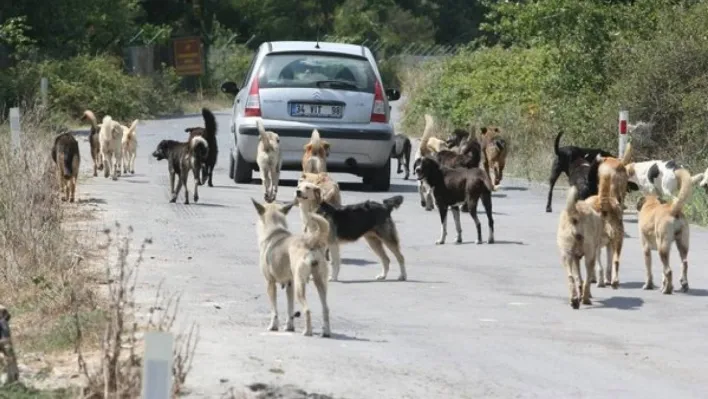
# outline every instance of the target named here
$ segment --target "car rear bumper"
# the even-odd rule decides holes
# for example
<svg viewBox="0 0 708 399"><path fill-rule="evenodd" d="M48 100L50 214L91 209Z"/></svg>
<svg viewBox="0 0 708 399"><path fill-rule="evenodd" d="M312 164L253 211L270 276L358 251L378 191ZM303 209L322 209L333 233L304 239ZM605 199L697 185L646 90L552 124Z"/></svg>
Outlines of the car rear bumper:
<svg viewBox="0 0 708 399"><path fill-rule="evenodd" d="M394 132L390 125L384 125L377 129L360 129L325 127L317 128L321 138L330 144L330 154L327 160L327 166L329 171L359 174L369 169L379 168L385 165L389 158L394 141ZM313 128L309 126L298 127L288 126L283 128L266 125L266 129L276 132L280 137L281 153L283 162L282 166L283 170L300 170L305 145L309 142ZM238 128L237 146L244 159L250 163L255 163L258 143L258 131L256 126L242 126Z"/></svg>

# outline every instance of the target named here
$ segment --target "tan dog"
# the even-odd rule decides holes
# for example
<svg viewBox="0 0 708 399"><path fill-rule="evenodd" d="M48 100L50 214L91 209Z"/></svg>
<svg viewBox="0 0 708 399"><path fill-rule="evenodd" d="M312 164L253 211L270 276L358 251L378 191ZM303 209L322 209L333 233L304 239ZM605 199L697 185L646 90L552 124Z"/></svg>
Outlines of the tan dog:
<svg viewBox="0 0 708 399"><path fill-rule="evenodd" d="M295 193L295 198L300 209L300 213L304 231L308 224L309 216L316 211L322 201L325 201L337 207L342 206L341 193L338 184L326 173L308 173L304 172L298 181L297 187Z"/></svg>
<svg viewBox="0 0 708 399"><path fill-rule="evenodd" d="M259 131L259 141L257 149L257 163L260 171L262 183L264 188L264 198L266 202L270 203L276 200L278 190L279 180L279 176L282 164L279 135L271 131L266 131L260 118L256 123Z"/></svg>
<svg viewBox="0 0 708 399"><path fill-rule="evenodd" d="M112 175L112 180L116 180L120 174L120 168L122 160L122 145L123 129L121 125L113 120L110 116L106 115L103 119L100 129L99 134L100 149L104 165L104 176L107 178Z"/></svg>
<svg viewBox="0 0 708 399"><path fill-rule="evenodd" d="M508 145L506 140L500 136L500 131L498 127L482 127L480 142L482 149L482 155L483 165L486 173L491 179L490 168L494 173L493 181L495 191L500 184L502 179L508 152Z"/></svg>
<svg viewBox="0 0 708 399"><path fill-rule="evenodd" d="M326 298L327 291L328 269L324 254L330 230L328 221L318 215L312 215L309 220L312 227L301 236L293 235L288 229L286 215L295 203L283 206L275 204L261 204L251 199L258 213L257 230L260 253L260 267L267 283L267 292L270 300L272 313L269 331L278 331L278 317L276 296L277 284L286 286L287 310L286 331L294 331L293 288L305 315L305 328L302 335L312 336L311 314L306 300L305 291L306 283L311 275L319 295L322 306L323 320L322 337L330 337L329 311Z"/></svg>
<svg viewBox="0 0 708 399"><path fill-rule="evenodd" d="M686 169L680 169L675 171L680 183L680 188L677 199L671 203L662 203L656 195L647 195L640 199L637 205L638 215L638 225L644 256L646 271L646 280L643 288L649 290L654 288L653 278L651 268L651 250L658 251L663 267L662 294L671 294L673 290L672 270L669 263L671 244L675 241L682 264L680 283L682 292L687 292L689 288L687 276L690 227L688 221L682 211L684 205L692 193L691 175Z"/></svg>
<svg viewBox="0 0 708 399"><path fill-rule="evenodd" d="M607 260L604 271L599 261L600 257L601 247L598 248L597 259L600 272L599 280L595 278L595 269L588 278L591 283L597 281L597 286L602 288L609 284L616 290L619 285L619 261L623 244L624 235L623 210L618 200L611 196L612 179L612 174L607 170L609 166L603 163L598 169L599 181L599 193L605 193L604 197L599 194L588 198L584 201L601 215L604 223L604 229L602 239L602 246L606 247Z"/></svg>
<svg viewBox="0 0 708 399"><path fill-rule="evenodd" d="M56 136L51 152L52 159L55 164L57 177L62 195L62 201L75 202L75 192L80 162L79 143L71 133L66 132Z"/></svg>
<svg viewBox="0 0 708 399"><path fill-rule="evenodd" d="M137 144L136 130L139 120L135 119L131 124L130 127L120 126L123 130L122 145L122 165L124 174L130 173L134 174L135 161L137 150Z"/></svg>
<svg viewBox="0 0 708 399"><path fill-rule="evenodd" d="M302 172L314 173L327 172L326 160L330 152L330 144L326 141L321 139L318 130L314 129L311 136L310 142L303 147L305 151L302 160Z"/></svg>
<svg viewBox="0 0 708 399"><path fill-rule="evenodd" d="M100 143L99 136L100 126L97 122L97 120L93 112L89 110L85 110L84 114L82 115L81 120L88 120L91 126L90 128L88 140L90 145L90 151L93 162L93 176L96 177L98 170L103 170L104 165L100 148Z"/></svg>
<svg viewBox="0 0 708 399"><path fill-rule="evenodd" d="M611 183L611 191L613 196L618 200L621 205L624 205L624 200L627 192L627 188L629 177L626 167L631 161L631 155L632 149L631 144L628 144L624 154L621 159L610 157L604 157L598 154L596 159L604 164L602 170L610 175ZM597 173L601 173L599 169Z"/></svg>
<svg viewBox="0 0 708 399"><path fill-rule="evenodd" d="M593 207L584 201L577 201L578 197L577 187L572 186L568 192L565 209L561 212L557 232L557 244L560 251L561 262L567 274L569 291L569 301L573 309L578 309L581 303L591 305L590 278L594 270L597 253L601 247L604 224L601 215L593 209ZM583 282L580 270L579 260L585 258L586 273L588 278ZM601 198L607 197L608 193L601 193Z"/></svg>

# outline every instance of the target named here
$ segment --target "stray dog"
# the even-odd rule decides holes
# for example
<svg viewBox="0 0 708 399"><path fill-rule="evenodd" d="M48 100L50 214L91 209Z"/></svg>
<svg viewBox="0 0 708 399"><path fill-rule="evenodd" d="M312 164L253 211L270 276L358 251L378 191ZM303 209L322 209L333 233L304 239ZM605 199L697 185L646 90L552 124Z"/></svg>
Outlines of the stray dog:
<svg viewBox="0 0 708 399"><path fill-rule="evenodd" d="M482 127L481 130L482 135L481 142L485 172L491 177L490 170L494 173L494 191L499 186L503 177L503 173L508 153L508 145L505 139L499 136L500 132L498 127Z"/></svg>
<svg viewBox="0 0 708 399"><path fill-rule="evenodd" d="M209 147L209 151L205 165L201 170L200 180L198 179L200 185L204 185L208 181L209 187L213 187L212 180L213 172L218 156L218 143L216 138L217 130L217 125L216 120L212 112L206 108L202 108L202 115L205 123L205 127L194 127L186 128L185 130L189 135L190 140L197 135L202 136L206 141Z"/></svg>
<svg viewBox="0 0 708 399"><path fill-rule="evenodd" d="M562 172L569 176L569 170L572 163L579 158L584 158L589 162L593 161L596 157L599 154L605 157L612 157L612 154L601 149L589 148L585 148L574 146L567 146L559 147L560 139L564 132L559 132L556 137L554 143L554 149L555 157L551 168L551 172L549 182L550 184L546 208L546 212L552 212L552 206L551 206L553 190L556 183Z"/></svg>
<svg viewBox="0 0 708 399"><path fill-rule="evenodd" d="M397 175L405 171L404 180L407 180L409 176L410 163L410 159L412 147L410 139L406 135L402 134L395 134L395 143L392 150L391 158L396 158L398 162L397 171ZM402 170L402 164L404 161L405 168L406 169Z"/></svg>
<svg viewBox="0 0 708 399"><path fill-rule="evenodd" d="M89 110L85 110L80 120L88 120L91 125L88 138L90 147L90 151L93 162L93 176L96 178L98 170L103 170L104 166L102 156L100 149L100 142L99 137L100 125L98 125L97 120L93 112Z"/></svg>
<svg viewBox="0 0 708 399"><path fill-rule="evenodd" d="M481 224L477 215L477 205L480 198L487 214L489 233L488 244L494 243L494 222L492 214L492 200L491 194L493 187L489 176L481 168L450 168L442 166L431 157L424 157L415 171L418 180L425 180L432 189L436 207L438 208L441 222L441 234L436 244L444 244L447 233L447 214L449 206L453 214L457 234L456 243L462 243L460 216L460 205L465 206L473 219L477 230L477 244L482 244Z"/></svg>
<svg viewBox="0 0 708 399"><path fill-rule="evenodd" d="M619 159L612 157L603 156L599 153L596 157L597 161L601 162L604 165L597 171L601 174L606 173L610 174L612 195L618 200L621 205L624 205L624 200L628 190L628 186L629 178L626 166L630 163L631 159L632 148L631 143L628 143L625 152L621 159Z"/></svg>
<svg viewBox="0 0 708 399"><path fill-rule="evenodd" d="M599 171L595 173L599 175L599 194L588 197L584 200L588 205L592 206L595 211L601 215L604 227L601 241L601 245L598 249L596 259L598 263L600 272L599 280L596 278L594 266L592 273L587 276L590 283L597 281L597 287L604 287L609 284L616 290L619 286L619 261L623 244L624 235L623 210L619 201L611 196L612 184L612 170L605 170L611 168L604 163L599 165ZM607 261L604 271L599 261L602 246L606 247Z"/></svg>
<svg viewBox="0 0 708 399"><path fill-rule="evenodd" d="M342 203L340 190L338 184L326 173L319 173L317 174L304 172L298 181L297 187L295 193L295 199L300 209L300 213L303 224L303 229L306 228L308 219L311 214L316 212L322 202L326 202L336 207L341 207Z"/></svg>
<svg viewBox="0 0 708 399"><path fill-rule="evenodd" d="M328 244L331 255L332 274L330 280L337 281L341 263L340 244L356 242L363 236L370 247L382 262L382 272L376 276L376 280L383 280L387 278L390 261L384 249L385 245L393 254L400 266L399 282L407 279L404 257L401 252L399 238L396 226L391 216L393 210L399 208L403 201L403 196L397 195L383 200L382 203L368 200L362 203L353 204L337 207L323 200L315 213L322 215L329 221L331 229Z"/></svg>
<svg viewBox="0 0 708 399"><path fill-rule="evenodd" d="M598 171L600 164L597 160L587 161L583 158L578 158L571 164L568 175L568 178L570 185L576 187L578 191L578 199L584 200L598 193Z"/></svg>
<svg viewBox="0 0 708 399"><path fill-rule="evenodd" d="M62 201L68 201L73 203L75 199L75 192L80 163L79 143L71 133L66 132L56 136L51 152L51 156L56 168L56 172L62 195Z"/></svg>
<svg viewBox="0 0 708 399"><path fill-rule="evenodd" d="M280 149L280 140L278 134L271 131L266 131L260 118L256 123L259 131L259 141L257 149L257 163L261 174L261 178L264 189L264 200L269 203L275 201L277 196L279 181L279 176L282 165L282 161Z"/></svg>
<svg viewBox="0 0 708 399"><path fill-rule="evenodd" d="M470 169L479 167L482 157L481 147L478 141L474 139L470 139L462 142L460 145L453 150L444 149L438 152L434 153L433 157L439 162L441 166L451 167L461 167ZM421 158L419 158L414 166L419 165Z"/></svg>
<svg viewBox="0 0 708 399"><path fill-rule="evenodd" d="M113 120L110 116L106 115L103 119L99 132L100 149L104 165L104 177L108 178L112 174L112 180L116 180L120 174L120 170L122 162L122 147L123 127L118 123Z"/></svg>
<svg viewBox="0 0 708 399"><path fill-rule="evenodd" d="M321 301L323 318L322 337L331 336L327 298L327 279L328 271L324 253L330 231L328 221L318 215L312 215L308 223L317 227L311 228L301 236L294 235L288 230L287 215L294 203L283 206L275 204L261 204L251 199L258 213L257 232L260 251L260 267L267 283L267 292L270 300L272 316L268 331L278 331L278 317L276 295L277 283L286 286L287 310L286 331L294 331L294 307L293 294L296 295L305 315L305 328L302 335L312 336L311 312L306 300L305 290L308 279L312 276Z"/></svg>
<svg viewBox="0 0 708 399"><path fill-rule="evenodd" d="M660 196L671 196L675 199L679 188L679 184L675 171L686 168L672 160L667 161L659 160L653 160L651 161L629 163L626 167L629 180L637 184L640 189L646 194L654 194ZM704 172L691 177L692 185L706 179Z"/></svg>
<svg viewBox="0 0 708 399"><path fill-rule="evenodd" d="M302 160L302 172L315 173L327 172L326 160L330 153L330 143L321 139L318 130L314 129L311 136L310 142L304 146L304 152Z"/></svg>
<svg viewBox="0 0 708 399"><path fill-rule="evenodd" d="M698 183L699 186L704 188L705 192L708 193L708 169L706 169L706 171L700 174L693 176L692 179L693 183L700 176L702 176L702 180Z"/></svg>
<svg viewBox="0 0 708 399"><path fill-rule="evenodd" d="M436 148L440 149L448 147L443 141L443 147L438 143L434 143L429 146L428 143L439 139L432 137L433 133L434 121L432 116L428 114L424 114L425 125L419 146L415 153L413 170L415 170L418 166L422 157L433 154ZM418 179L418 190L420 197L420 201L421 205L426 211L430 211L434 209L434 201L431 190L425 181Z"/></svg>
<svg viewBox="0 0 708 399"><path fill-rule="evenodd" d="M649 290L654 288L653 278L651 268L651 250L658 251L663 267L662 294L671 294L673 290L672 270L669 263L671 244L675 241L682 264L680 283L682 292L687 292L689 288L687 276L690 227L688 221L682 211L684 205L692 193L692 187L691 176L686 169L677 169L676 174L680 183L680 189L677 199L669 203L663 204L658 197L652 194L646 195L637 202L638 218L638 227L640 232L646 270L646 279L644 289Z"/></svg>
<svg viewBox="0 0 708 399"><path fill-rule="evenodd" d="M189 172L192 171L194 179L194 203L198 202L199 197L198 193L199 179L201 169L206 165L209 149L207 141L203 137L197 136L192 138L187 142L180 142L172 140L161 140L152 156L159 161L164 159L168 159L168 167L170 178L171 203L175 203L182 186L184 186L185 194L185 204L189 204L189 194L187 183ZM174 187L175 174L179 178L176 191Z"/></svg>
<svg viewBox="0 0 708 399"><path fill-rule="evenodd" d="M565 209L561 212L557 232L557 244L560 252L561 262L567 274L569 291L569 301L572 308L577 310L580 306L580 302L591 306L590 277L594 272L596 257L602 245L602 236L604 229L604 225L601 215L594 210L592 206L584 201L578 201L578 190L572 185L568 191ZM584 256L585 262L587 279L583 282L579 262ZM602 199L607 198L608 192L602 193Z"/></svg>
<svg viewBox="0 0 708 399"><path fill-rule="evenodd" d="M137 119L132 122L130 127L128 128L123 127L122 148L122 163L123 173L126 174L129 172L132 174L136 173L134 169L137 149L137 145L136 128L138 123Z"/></svg>

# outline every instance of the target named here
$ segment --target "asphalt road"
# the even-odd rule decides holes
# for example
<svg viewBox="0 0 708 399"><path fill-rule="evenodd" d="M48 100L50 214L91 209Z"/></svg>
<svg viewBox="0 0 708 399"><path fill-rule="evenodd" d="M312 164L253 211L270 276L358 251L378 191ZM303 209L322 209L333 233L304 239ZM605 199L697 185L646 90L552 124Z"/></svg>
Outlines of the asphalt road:
<svg viewBox="0 0 708 399"><path fill-rule="evenodd" d="M702 262L708 257L708 231L692 226L689 277L691 291L668 296L641 289L644 269L634 214L626 217L630 237L625 240L618 290L593 288L594 304L574 311L568 304L566 280L555 244L556 227L565 191L556 191L553 214L545 213L545 188L507 178L493 200L497 243L474 245L474 226L470 217L462 215L464 244L454 245L454 225L450 219L447 245L434 246L440 227L437 212L426 212L419 206L414 182L395 174L390 194L364 192L355 176L334 175L342 183L344 203L382 199L400 192L406 200L393 214L402 241L409 281L397 283L398 265L393 261L387 282L373 281L381 266L364 241L343 246L340 282L330 283L329 294L333 339L320 338L321 311L313 285L308 288L315 335L309 338L300 335L303 319L296 319L296 333L266 333L270 309L258 263L254 208L248 197L262 199L261 185L237 185L227 178L228 153L231 143L227 112L218 112L220 154L212 188L201 186L198 205L169 204L167 165L148 156L162 138L185 139L184 127L204 125L200 115L141 122L138 129L139 144L135 175L114 180L89 177L77 190L82 201L97 203L100 210L97 228L117 222L135 227L136 238L153 237L141 275L138 298L149 305L158 283L164 278L166 289L183 292L181 320L198 322L202 330L194 367L187 381L192 397L217 397L230 386L240 387L255 382L294 384L306 390L346 398L544 398L587 397L591 398L706 397L707 383L708 273ZM296 172L284 172L278 200L291 200ZM87 176L91 167L87 143L81 139L82 169ZM285 319L285 291L278 290L281 324ZM291 229L300 231L299 213L295 211L288 216ZM675 252L671 253L677 286L680 265ZM659 259L654 255L654 277L660 281ZM489 233L482 218L485 241Z"/></svg>

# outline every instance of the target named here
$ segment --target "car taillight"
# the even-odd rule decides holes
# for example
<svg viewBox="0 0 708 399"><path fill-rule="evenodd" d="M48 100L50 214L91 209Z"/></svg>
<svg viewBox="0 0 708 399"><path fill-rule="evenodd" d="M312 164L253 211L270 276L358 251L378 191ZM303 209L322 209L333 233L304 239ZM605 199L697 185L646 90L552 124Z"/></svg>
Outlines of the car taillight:
<svg viewBox="0 0 708 399"><path fill-rule="evenodd" d="M384 95L382 87L380 83L376 80L375 86L374 99L372 111L370 121L375 122L386 123L387 119L385 107Z"/></svg>
<svg viewBox="0 0 708 399"><path fill-rule="evenodd" d="M261 117L261 111L260 104L259 89L258 76L256 75L251 85L248 96L246 101L245 110L245 116L250 117Z"/></svg>

